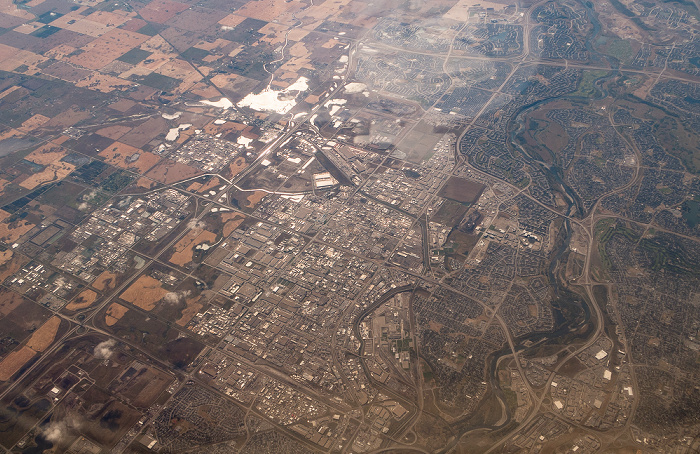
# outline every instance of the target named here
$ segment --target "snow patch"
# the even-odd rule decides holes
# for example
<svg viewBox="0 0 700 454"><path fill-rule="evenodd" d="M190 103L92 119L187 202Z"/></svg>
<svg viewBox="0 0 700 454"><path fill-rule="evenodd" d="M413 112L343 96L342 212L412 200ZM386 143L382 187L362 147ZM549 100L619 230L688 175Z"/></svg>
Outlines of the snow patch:
<svg viewBox="0 0 700 454"><path fill-rule="evenodd" d="M288 87L284 90L282 90L287 92L291 91L304 91L308 90L309 86L308 85L308 79L305 77L300 77L296 82Z"/></svg>
<svg viewBox="0 0 700 454"><path fill-rule="evenodd" d="M250 148L250 143L251 143L255 140L243 136L239 136L237 139L237 143L246 147L246 148Z"/></svg>
<svg viewBox="0 0 700 454"><path fill-rule="evenodd" d="M335 115L338 111L342 110L342 107L338 105L333 105L330 110L330 113L331 117Z"/></svg>
<svg viewBox="0 0 700 454"><path fill-rule="evenodd" d="M361 83L357 82L353 82L345 85L344 89L345 89L346 93L351 94L360 93L364 91L367 87L366 84Z"/></svg>
<svg viewBox="0 0 700 454"><path fill-rule="evenodd" d="M345 105L347 102L347 100L342 98L338 99L336 99L330 100L325 103L326 108L327 107L331 105Z"/></svg>
<svg viewBox="0 0 700 454"><path fill-rule="evenodd" d="M275 112L281 114L285 114L291 110L297 103L296 99L299 94L308 90L308 79L301 76L298 80L284 90L273 90L268 87L257 94L249 94L240 101L237 105L240 107L249 107L254 110L260 111Z"/></svg>
<svg viewBox="0 0 700 454"><path fill-rule="evenodd" d="M180 117L182 113L183 112L177 112L173 114L169 114L163 113L161 114L162 118L166 119L167 120L174 120Z"/></svg>
<svg viewBox="0 0 700 454"><path fill-rule="evenodd" d="M290 200L297 203L301 201L304 197L303 193L298 195L282 195L280 196L281 198Z"/></svg>
<svg viewBox="0 0 700 454"><path fill-rule="evenodd" d="M167 134L165 138L166 141L172 141L176 140L179 136L179 128L171 128Z"/></svg>
<svg viewBox="0 0 700 454"><path fill-rule="evenodd" d="M223 97L220 100L215 102L206 100L201 102L203 104L224 109L228 109L232 107L233 107L233 103L228 99Z"/></svg>
<svg viewBox="0 0 700 454"><path fill-rule="evenodd" d="M172 141L176 140L179 136L179 132L183 130L185 130L192 126L192 124L182 124L178 126L179 127L169 129L169 131L166 136L165 139L167 141Z"/></svg>

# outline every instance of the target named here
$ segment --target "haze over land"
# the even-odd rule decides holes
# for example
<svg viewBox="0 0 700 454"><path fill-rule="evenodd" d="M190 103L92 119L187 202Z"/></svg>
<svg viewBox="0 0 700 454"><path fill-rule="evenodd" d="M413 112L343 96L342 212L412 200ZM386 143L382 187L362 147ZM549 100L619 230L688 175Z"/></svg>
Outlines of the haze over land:
<svg viewBox="0 0 700 454"><path fill-rule="evenodd" d="M471 0L201 0L34 0L0 3L0 446L7 453L373 453L700 452L700 136L700 12L695 2L634 0L483 2Z"/></svg>

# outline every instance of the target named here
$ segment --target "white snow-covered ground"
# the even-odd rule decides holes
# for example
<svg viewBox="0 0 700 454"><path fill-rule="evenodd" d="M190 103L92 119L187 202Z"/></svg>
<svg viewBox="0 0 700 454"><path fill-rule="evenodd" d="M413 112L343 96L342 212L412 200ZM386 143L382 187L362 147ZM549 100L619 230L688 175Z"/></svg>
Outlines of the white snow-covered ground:
<svg viewBox="0 0 700 454"><path fill-rule="evenodd" d="M218 101L207 101L209 100L202 101L202 105L203 104L224 109L228 109L232 107L233 107L233 103L228 99L226 98L222 98Z"/></svg>
<svg viewBox="0 0 700 454"><path fill-rule="evenodd" d="M274 112L281 114L285 114L291 110L297 103L296 99L299 94L308 90L308 79L301 76L298 80L284 90L274 90L269 87L257 94L249 94L238 103L238 107L249 107L257 111Z"/></svg>
<svg viewBox="0 0 700 454"><path fill-rule="evenodd" d="M357 82L353 82L345 85L344 89L346 93L351 94L360 93L364 91L367 87L365 84Z"/></svg>

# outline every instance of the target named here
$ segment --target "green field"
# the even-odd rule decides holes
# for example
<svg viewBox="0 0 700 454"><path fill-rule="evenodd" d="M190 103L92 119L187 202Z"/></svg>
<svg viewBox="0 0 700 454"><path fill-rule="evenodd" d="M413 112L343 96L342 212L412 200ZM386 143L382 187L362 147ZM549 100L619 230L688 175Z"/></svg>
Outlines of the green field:
<svg viewBox="0 0 700 454"><path fill-rule="evenodd" d="M634 54L631 44L628 40L615 39L611 44L607 46L605 53L615 58L624 64L628 64L633 60Z"/></svg>
<svg viewBox="0 0 700 454"><path fill-rule="evenodd" d="M571 93L572 96L586 97L587 98L592 96L595 92L594 82L598 79L605 76L607 73L607 71L601 70L585 70L583 72L576 91Z"/></svg>

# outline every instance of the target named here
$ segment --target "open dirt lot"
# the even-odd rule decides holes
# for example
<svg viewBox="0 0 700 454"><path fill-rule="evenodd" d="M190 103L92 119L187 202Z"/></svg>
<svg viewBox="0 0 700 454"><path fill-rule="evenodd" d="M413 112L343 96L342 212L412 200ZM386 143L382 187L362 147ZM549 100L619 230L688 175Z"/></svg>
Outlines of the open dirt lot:
<svg viewBox="0 0 700 454"><path fill-rule="evenodd" d="M26 346L37 352L42 352L52 344L56 336L61 322L61 318L54 316L45 323L37 330L35 331L27 342Z"/></svg>
<svg viewBox="0 0 700 454"><path fill-rule="evenodd" d="M176 265L183 266L192 261L194 253L194 248L198 245L204 243L213 244L216 239L216 234L205 230L194 229L177 242L174 248L175 250L169 261Z"/></svg>
<svg viewBox="0 0 700 454"><path fill-rule="evenodd" d="M483 184L474 181L452 176L441 190L439 194L440 196L463 203L468 203L472 204L476 202L485 188Z"/></svg>
<svg viewBox="0 0 700 454"><path fill-rule="evenodd" d="M74 311L84 309L91 306L97 298L97 293L90 289L86 289L75 298L75 299L65 306L65 310Z"/></svg>
<svg viewBox="0 0 700 454"><path fill-rule="evenodd" d="M25 346L20 349L12 352L0 362L0 381L7 381L27 363L31 359L35 356L36 352L28 347Z"/></svg>
<svg viewBox="0 0 700 454"><path fill-rule="evenodd" d="M135 305L140 308L149 311L153 309L158 301L163 298L168 291L162 287L162 283L156 279L144 274L136 280L131 286L120 295L120 298Z"/></svg>
<svg viewBox="0 0 700 454"><path fill-rule="evenodd" d="M156 164L160 159L158 156L148 152L144 152L137 148L120 142L115 142L99 153L99 155L105 158L105 161L120 168L137 170L140 173L144 173Z"/></svg>
<svg viewBox="0 0 700 454"><path fill-rule="evenodd" d="M195 176L201 173L199 170L184 164L165 159L151 170L146 176L162 183L169 184L188 178Z"/></svg>
<svg viewBox="0 0 700 454"><path fill-rule="evenodd" d="M43 170L35 174L31 175L19 184L21 186L27 189L33 189L43 184L48 182L62 180L72 172L76 167L72 164L58 161L50 164Z"/></svg>
<svg viewBox="0 0 700 454"><path fill-rule="evenodd" d="M128 312L128 308L120 304L115 302L110 305L107 310L105 314L105 322L107 326L113 326Z"/></svg>
<svg viewBox="0 0 700 454"><path fill-rule="evenodd" d="M116 279L117 275L109 271L105 271L98 276L92 284L92 287L100 291L112 289L116 288Z"/></svg>
<svg viewBox="0 0 700 454"><path fill-rule="evenodd" d="M17 221L5 222L0 222L0 240L8 244L11 244L15 242L35 226L26 220L15 220Z"/></svg>

